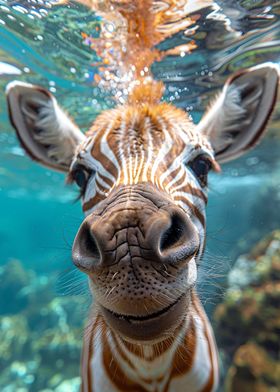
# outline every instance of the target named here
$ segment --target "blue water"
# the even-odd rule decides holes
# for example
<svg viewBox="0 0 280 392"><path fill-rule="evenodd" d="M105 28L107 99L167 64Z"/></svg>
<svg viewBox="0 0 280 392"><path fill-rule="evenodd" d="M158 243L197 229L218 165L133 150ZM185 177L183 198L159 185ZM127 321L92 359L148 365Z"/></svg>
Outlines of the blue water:
<svg viewBox="0 0 280 392"><path fill-rule="evenodd" d="M16 332L6 346L0 342L0 353L10 352L0 362L3 372L0 378L0 389L4 391L40 391L46 388L54 391L77 390L78 381L79 341L88 304L83 302L83 317L68 306L73 302L78 308L81 295L87 289L82 278L74 272L71 260L71 245L75 234L83 218L80 204L74 202L78 190L64 184L65 176L40 167L25 156L8 121L4 94L5 84L15 79L38 84L50 89L64 108L68 110L82 129L86 129L99 112L114 105L113 97L94 84L96 53L82 43L81 32L90 33L97 20L96 16L86 8L73 2L68 5L55 5L51 2L35 1L0 1L0 194L1 216L0 239L1 248L0 277L4 283L10 261L19 260L8 277L15 286L4 287L0 296L8 296L7 301L0 301L0 336L5 336L5 325L20 325L30 318L28 327L21 327L29 341L36 339L36 327L41 323L43 332L47 332L45 346L55 335L57 344L53 351L43 350L44 344L36 348L17 350ZM198 46L190 55L181 58L169 57L153 66L155 76L164 81L167 87L166 99L187 110L197 123L210 99L222 85L226 77L235 70L271 60L280 64L280 33L279 2L231 1L216 1L214 5L203 10L197 23L198 31L191 37ZM222 174L211 174L208 213L208 240L203 269L214 270L221 288L225 283L227 273L239 255L247 251L261 238L272 230L279 228L280 216L280 129L280 105L278 105L266 136L261 144L251 153L231 164L224 165ZM203 299L211 316L214 304L222 299L208 282L212 298ZM179 34L160 44L169 48L189 39ZM9 298L18 303L18 310L9 311ZM66 372L64 362L68 354L74 357ZM39 375L39 362L44 370L45 376ZM14 295L8 287L15 287L19 294ZM50 368L56 358L53 375ZM63 284L60 278L66 274ZM32 358L36 350L37 359ZM77 335L71 335L72 328ZM56 337L58 327L60 336ZM217 283L213 273L213 282Z"/></svg>

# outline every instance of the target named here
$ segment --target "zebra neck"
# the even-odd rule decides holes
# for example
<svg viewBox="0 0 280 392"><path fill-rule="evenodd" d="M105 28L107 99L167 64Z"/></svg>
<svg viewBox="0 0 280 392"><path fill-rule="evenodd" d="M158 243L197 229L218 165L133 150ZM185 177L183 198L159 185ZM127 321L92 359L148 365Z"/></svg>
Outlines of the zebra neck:
<svg viewBox="0 0 280 392"><path fill-rule="evenodd" d="M214 391L216 386L218 373L217 356L211 328L203 309L195 296L192 307L188 315L172 336L158 343L150 344L129 343L109 329L100 315L96 315L91 327L91 332L86 339L82 361L82 374L83 384L82 391L122 391L126 390L138 392L185 391L186 381L190 391Z"/></svg>

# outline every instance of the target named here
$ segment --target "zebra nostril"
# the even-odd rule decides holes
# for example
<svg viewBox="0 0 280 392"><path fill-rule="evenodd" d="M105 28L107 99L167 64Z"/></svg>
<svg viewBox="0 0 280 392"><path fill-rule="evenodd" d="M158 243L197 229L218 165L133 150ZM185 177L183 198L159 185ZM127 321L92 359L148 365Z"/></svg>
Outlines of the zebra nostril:
<svg viewBox="0 0 280 392"><path fill-rule="evenodd" d="M169 263L173 263L182 261L186 262L196 253L199 247L199 240L198 235L193 225L188 217L181 211L176 209L170 212L169 224L167 228L162 227L161 232L159 232L158 243L158 253L161 261Z"/></svg>
<svg viewBox="0 0 280 392"><path fill-rule="evenodd" d="M181 218L178 214L174 214L171 218L171 223L169 228L162 233L160 240L160 244L159 248L161 252L163 252L173 247L179 246L180 242L184 241L184 234L185 228L184 223Z"/></svg>
<svg viewBox="0 0 280 392"><path fill-rule="evenodd" d="M101 253L99 250L97 241L91 228L88 222L84 222L78 232L74 241L72 252L72 258L75 265L79 268L88 271L92 271L93 267L100 263L101 259Z"/></svg>
<svg viewBox="0 0 280 392"><path fill-rule="evenodd" d="M100 253L97 244L96 240L91 230L87 230L83 239L84 243L84 248L87 254L97 259L100 259Z"/></svg>

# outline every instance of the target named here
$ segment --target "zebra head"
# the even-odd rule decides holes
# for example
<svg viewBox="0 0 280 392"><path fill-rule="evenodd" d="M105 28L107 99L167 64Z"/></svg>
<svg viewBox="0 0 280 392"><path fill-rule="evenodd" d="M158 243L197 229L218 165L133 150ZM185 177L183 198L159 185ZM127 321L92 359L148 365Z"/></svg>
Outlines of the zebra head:
<svg viewBox="0 0 280 392"><path fill-rule="evenodd" d="M238 157L256 144L262 135L276 99L278 72L273 64L265 64L235 74L227 81L221 94L196 127L184 111L165 103L138 100L105 112L97 118L85 136L59 107L54 97L47 91L39 87L14 81L8 86L7 95L11 121L23 147L31 158L48 167L67 173L68 182L75 182L80 189L83 210L86 216L79 229L73 245L73 258L75 265L89 276L90 286L94 294L98 310L112 329L126 338L139 341L156 340L173 331L187 316L191 301L191 295L197 279L197 263L201 256L205 245L205 208L207 201L207 177L210 170L219 171L219 164Z"/></svg>

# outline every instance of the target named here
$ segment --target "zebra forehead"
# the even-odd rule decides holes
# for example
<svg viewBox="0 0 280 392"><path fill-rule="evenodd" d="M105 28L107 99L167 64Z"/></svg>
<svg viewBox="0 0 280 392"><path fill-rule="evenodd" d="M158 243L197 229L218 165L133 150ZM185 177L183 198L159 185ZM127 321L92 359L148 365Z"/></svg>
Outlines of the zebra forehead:
<svg viewBox="0 0 280 392"><path fill-rule="evenodd" d="M206 137L196 130L195 126L186 113L182 110L166 103L154 105L148 105L144 104L140 105L121 106L104 112L97 117L89 131L85 134L90 139L105 136L112 139L116 142L125 140L129 143L140 142L144 147L147 140L147 134L152 138L154 143L159 145L166 140L168 133L171 137L173 142L184 144L189 143L211 149Z"/></svg>

